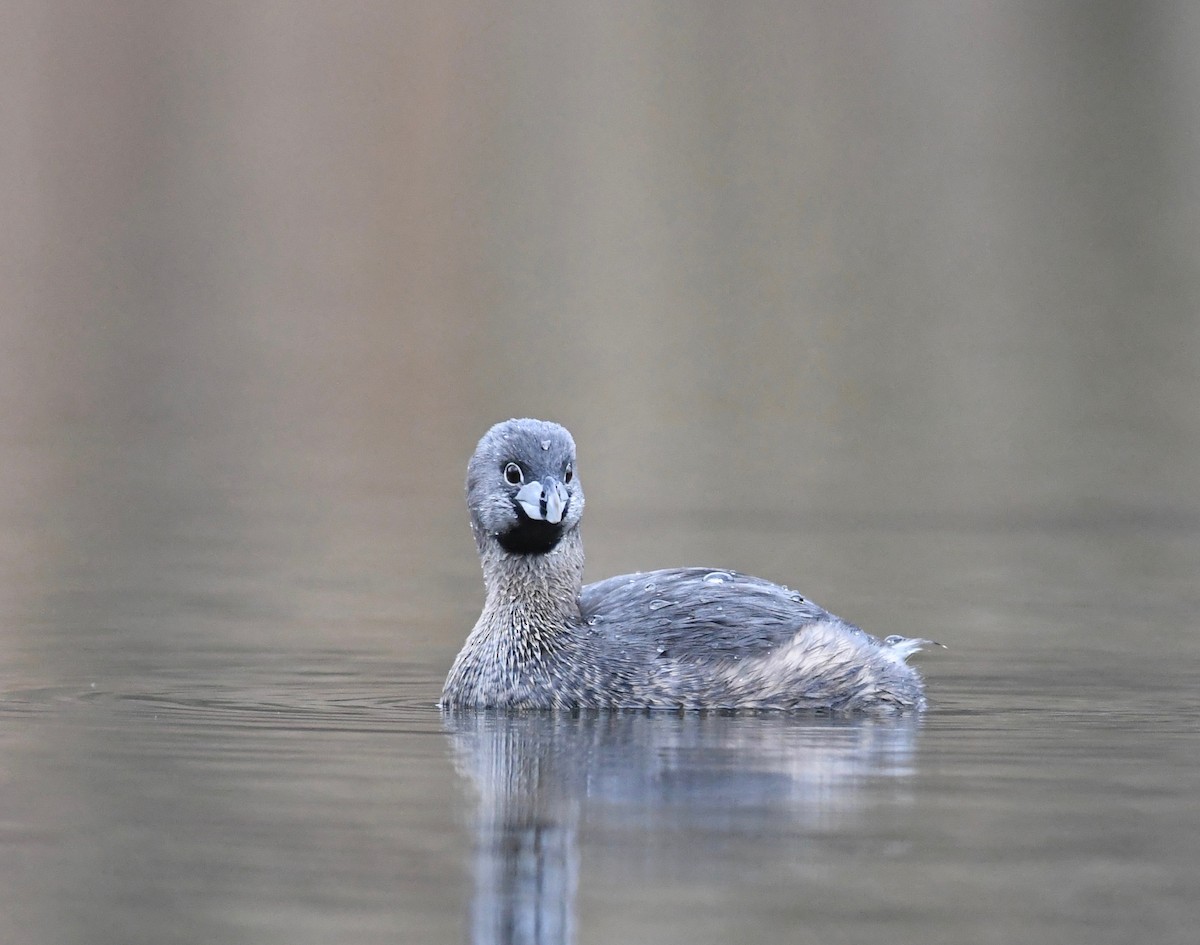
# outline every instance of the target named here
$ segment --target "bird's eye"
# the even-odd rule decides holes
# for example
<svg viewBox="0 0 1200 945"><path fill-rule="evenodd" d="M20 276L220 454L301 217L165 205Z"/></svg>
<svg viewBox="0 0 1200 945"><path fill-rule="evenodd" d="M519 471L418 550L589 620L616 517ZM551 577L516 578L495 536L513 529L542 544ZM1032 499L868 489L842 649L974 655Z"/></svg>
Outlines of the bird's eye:
<svg viewBox="0 0 1200 945"><path fill-rule="evenodd" d="M504 468L504 479L511 485L517 485L523 482L523 473L519 465L514 462L508 462Z"/></svg>
<svg viewBox="0 0 1200 945"><path fill-rule="evenodd" d="M573 470L573 464L568 463L564 472L564 482L568 484L573 480L574 473Z"/></svg>

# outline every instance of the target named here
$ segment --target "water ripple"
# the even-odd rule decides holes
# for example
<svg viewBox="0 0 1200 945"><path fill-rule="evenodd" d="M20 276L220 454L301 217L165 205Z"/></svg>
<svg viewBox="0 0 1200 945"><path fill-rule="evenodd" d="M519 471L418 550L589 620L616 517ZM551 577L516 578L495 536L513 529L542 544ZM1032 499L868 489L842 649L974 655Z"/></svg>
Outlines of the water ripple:
<svg viewBox="0 0 1200 945"><path fill-rule="evenodd" d="M441 733L440 715L436 703L441 681L421 667L404 672L374 675L316 671L280 675L227 673L223 678L172 680L124 685L88 684L87 688L47 687L6 690L0 694L0 717L38 717L74 711L105 710L182 726L311 731Z"/></svg>

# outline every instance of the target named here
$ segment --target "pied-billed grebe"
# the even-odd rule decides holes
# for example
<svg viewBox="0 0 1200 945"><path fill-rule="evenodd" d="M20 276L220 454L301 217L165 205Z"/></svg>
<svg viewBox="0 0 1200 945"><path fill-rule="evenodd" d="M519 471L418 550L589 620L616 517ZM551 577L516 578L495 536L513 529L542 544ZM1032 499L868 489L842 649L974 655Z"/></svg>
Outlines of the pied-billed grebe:
<svg viewBox="0 0 1200 945"><path fill-rule="evenodd" d="M582 586L584 559L580 528L585 499L576 470L576 448L569 431L554 423L524 418L494 425L482 438L468 466L467 499L487 589L483 611L449 672L441 698L444 707L548 708L803 709L843 711L920 708L924 705L922 679L905 659L928 641L893 636L881 641L831 614L786 587L735 572L709 568L672 569L626 575Z"/></svg>

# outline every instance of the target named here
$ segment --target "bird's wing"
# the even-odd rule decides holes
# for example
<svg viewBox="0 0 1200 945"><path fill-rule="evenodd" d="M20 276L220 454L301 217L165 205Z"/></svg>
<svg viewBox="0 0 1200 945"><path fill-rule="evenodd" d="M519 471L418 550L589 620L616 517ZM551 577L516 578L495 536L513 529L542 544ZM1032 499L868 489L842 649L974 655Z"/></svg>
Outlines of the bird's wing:
<svg viewBox="0 0 1200 945"><path fill-rule="evenodd" d="M715 661L761 655L794 638L806 626L821 621L834 621L862 634L796 592L765 580L726 570L697 568L663 570L618 576L585 586L580 595L581 612L587 624L615 645L651 650L657 657Z"/></svg>

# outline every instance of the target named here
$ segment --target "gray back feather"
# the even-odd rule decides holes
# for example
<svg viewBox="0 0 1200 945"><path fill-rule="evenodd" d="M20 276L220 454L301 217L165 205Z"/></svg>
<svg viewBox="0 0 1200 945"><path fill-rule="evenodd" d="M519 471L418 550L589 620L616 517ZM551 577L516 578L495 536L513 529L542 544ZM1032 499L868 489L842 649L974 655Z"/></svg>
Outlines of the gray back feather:
<svg viewBox="0 0 1200 945"><path fill-rule="evenodd" d="M622 644L636 648L653 645L658 656L706 663L764 655L793 639L806 626L821 621L833 621L853 632L868 636L797 593L768 581L736 572L709 568L681 568L618 576L583 587L579 605L586 623Z"/></svg>

